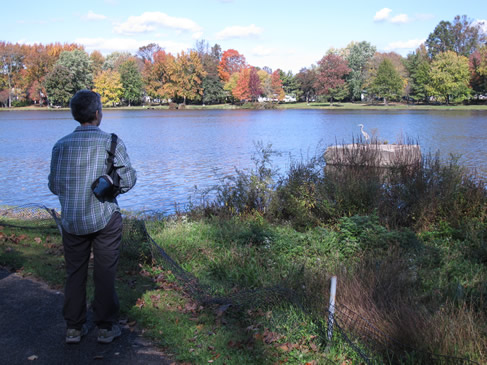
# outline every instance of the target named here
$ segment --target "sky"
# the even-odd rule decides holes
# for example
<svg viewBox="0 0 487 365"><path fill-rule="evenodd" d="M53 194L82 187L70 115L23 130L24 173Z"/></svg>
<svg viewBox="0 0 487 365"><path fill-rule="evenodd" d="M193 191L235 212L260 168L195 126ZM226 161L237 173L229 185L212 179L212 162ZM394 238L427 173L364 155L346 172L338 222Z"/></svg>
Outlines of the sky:
<svg viewBox="0 0 487 365"><path fill-rule="evenodd" d="M140 1L128 0L40 1L7 1L1 6L0 19L0 41L29 44L38 43L46 44L55 42L83 44L87 53L97 49L105 55L115 51L126 51L135 54L139 47L152 43L157 43L168 52L174 54L194 48L197 40L205 40L211 46L218 43L223 50L234 49L243 54L250 65L298 73L300 69L317 63L330 48L344 48L351 42L368 41L381 52L396 52L404 56L414 51L428 36L441 20L452 21L456 15L466 15L474 21L485 21L484 29L487 33L487 4L485 0L455 1L428 1L422 0L394 1L377 1L279 0L179 0Z"/></svg>

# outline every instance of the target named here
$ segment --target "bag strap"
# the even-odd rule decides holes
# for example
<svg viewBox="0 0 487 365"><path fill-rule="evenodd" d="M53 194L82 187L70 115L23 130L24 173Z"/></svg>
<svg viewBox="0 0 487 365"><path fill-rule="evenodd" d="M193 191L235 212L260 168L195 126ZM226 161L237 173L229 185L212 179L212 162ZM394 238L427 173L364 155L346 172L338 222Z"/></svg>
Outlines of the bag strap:
<svg viewBox="0 0 487 365"><path fill-rule="evenodd" d="M118 137L115 133L111 133L111 143L110 150L106 152L108 152L108 156L106 160L107 164L107 174L109 175L112 171L114 168L114 161L115 153L117 142Z"/></svg>

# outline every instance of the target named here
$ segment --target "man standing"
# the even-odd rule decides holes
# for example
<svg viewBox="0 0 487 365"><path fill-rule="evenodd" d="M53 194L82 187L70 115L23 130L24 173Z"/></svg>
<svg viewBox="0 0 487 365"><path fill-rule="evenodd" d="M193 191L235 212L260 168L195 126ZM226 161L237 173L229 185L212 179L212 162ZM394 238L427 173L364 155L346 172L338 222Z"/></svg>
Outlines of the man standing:
<svg viewBox="0 0 487 365"><path fill-rule="evenodd" d="M48 188L60 199L63 243L67 277L66 281L63 313L67 326L66 343L79 343L82 336L88 332L86 324L86 285L90 255L93 246L94 264L93 277L95 288L93 307L95 324L98 328L98 343L109 343L121 335L121 330L117 323L119 308L118 298L115 289L115 278L119 255L119 248L122 236L122 219L116 198L99 199L95 196L91 188L92 183L100 176L105 174L107 154L111 145L111 134L104 132L99 128L102 118L102 107L100 95L90 90L80 90L70 101L71 112L74 119L80 123L74 132L61 139L53 146ZM132 167L123 142L118 138L114 160L114 164L120 177L121 194L127 192L136 184L136 172Z"/></svg>

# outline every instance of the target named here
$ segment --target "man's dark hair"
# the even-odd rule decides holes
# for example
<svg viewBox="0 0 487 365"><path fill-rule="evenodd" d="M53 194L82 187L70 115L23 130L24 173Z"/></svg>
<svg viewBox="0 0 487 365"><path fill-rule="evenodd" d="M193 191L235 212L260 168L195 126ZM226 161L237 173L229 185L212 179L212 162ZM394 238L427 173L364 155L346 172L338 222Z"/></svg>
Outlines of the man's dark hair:
<svg viewBox="0 0 487 365"><path fill-rule="evenodd" d="M102 107L100 95L98 93L88 90L80 90L74 95L69 104L73 118L77 121L81 123L90 123L96 119L96 111L100 112L102 111Z"/></svg>

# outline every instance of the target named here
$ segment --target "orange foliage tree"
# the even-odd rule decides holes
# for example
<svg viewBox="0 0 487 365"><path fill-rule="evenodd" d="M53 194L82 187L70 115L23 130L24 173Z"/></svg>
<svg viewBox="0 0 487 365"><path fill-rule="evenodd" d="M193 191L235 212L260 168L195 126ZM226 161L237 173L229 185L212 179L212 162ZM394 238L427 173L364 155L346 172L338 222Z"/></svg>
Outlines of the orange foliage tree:
<svg viewBox="0 0 487 365"><path fill-rule="evenodd" d="M229 81L231 75L240 71L247 67L245 57L237 52L237 51L233 49L229 49L224 52L220 61L218 68L219 75L221 79L225 82Z"/></svg>
<svg viewBox="0 0 487 365"><path fill-rule="evenodd" d="M240 71L236 86L232 91L232 95L238 100L243 101L251 99L251 91L249 85L251 68L245 68Z"/></svg>

